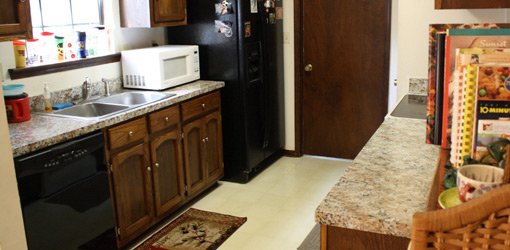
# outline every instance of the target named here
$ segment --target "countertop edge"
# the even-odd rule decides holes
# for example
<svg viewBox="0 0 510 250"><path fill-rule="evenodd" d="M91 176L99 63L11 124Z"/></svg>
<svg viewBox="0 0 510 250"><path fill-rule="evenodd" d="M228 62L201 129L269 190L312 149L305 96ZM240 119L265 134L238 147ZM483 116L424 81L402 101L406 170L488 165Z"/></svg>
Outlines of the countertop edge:
<svg viewBox="0 0 510 250"><path fill-rule="evenodd" d="M425 120L421 119L406 118L387 115L384 121L343 175L322 201L315 211L315 221L319 224L375 233L410 238L411 234L412 215L416 212L426 211L427 207L430 186L433 181L437 166L436 162L439 149L434 145L425 144ZM420 137L402 141L403 146L418 145L420 150L424 149L422 154L414 155L405 151L402 156L396 153L385 158L380 157L396 145L387 145L399 141L399 136L409 136L414 135ZM387 188L377 180L397 180L401 178L416 178L407 181L416 181L418 187L410 187L408 191L404 191L399 194L384 196L384 192L396 189L405 189L406 185L401 183ZM408 164L412 161L413 167L419 167L427 169L417 169L416 174L421 176L413 176L414 170L408 166L398 170L402 173L391 173L393 164L398 164L398 159L402 159L401 164ZM388 148L378 150L379 143L384 140L390 141L385 144ZM420 126L400 133L401 126L407 129L407 125ZM385 191L378 192L371 189L370 184ZM381 159L388 162L380 163ZM395 174L396 177L387 177ZM362 203L358 201L364 199Z"/></svg>
<svg viewBox="0 0 510 250"><path fill-rule="evenodd" d="M22 137L28 133L23 133L23 127L29 123L9 124L9 129L11 133L11 145L14 158L46 147L60 143L103 128L123 122L131 119L190 99L222 88L226 85L221 81L213 81L199 80L164 91L162 92L168 92L177 93L177 96L172 97L137 107L101 120L86 120L47 116L49 115L32 114L33 117L55 122L81 124L71 130L60 132L45 137L32 140L28 139L24 142L18 138ZM38 116L45 116L43 118Z"/></svg>

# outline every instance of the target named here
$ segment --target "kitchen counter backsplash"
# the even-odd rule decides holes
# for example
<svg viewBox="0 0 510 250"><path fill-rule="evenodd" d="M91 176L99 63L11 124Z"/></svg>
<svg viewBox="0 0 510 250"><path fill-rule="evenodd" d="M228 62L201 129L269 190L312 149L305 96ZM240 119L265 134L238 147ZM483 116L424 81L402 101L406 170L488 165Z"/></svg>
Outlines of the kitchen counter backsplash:
<svg viewBox="0 0 510 250"><path fill-rule="evenodd" d="M410 78L409 81L409 94L414 95L421 95L425 96L428 95L428 79L424 78Z"/></svg>
<svg viewBox="0 0 510 250"><path fill-rule="evenodd" d="M70 103L81 100L82 94L82 85L75 87L51 92L51 104L64 103ZM30 96L30 107L32 112L43 112L45 107L44 99L44 95L39 95L35 96ZM105 92L104 84L101 80L97 82L91 82L91 86L92 92L91 97L100 96L98 95L104 96ZM117 77L119 78L108 79L108 86L111 93L118 91L122 88L122 77Z"/></svg>

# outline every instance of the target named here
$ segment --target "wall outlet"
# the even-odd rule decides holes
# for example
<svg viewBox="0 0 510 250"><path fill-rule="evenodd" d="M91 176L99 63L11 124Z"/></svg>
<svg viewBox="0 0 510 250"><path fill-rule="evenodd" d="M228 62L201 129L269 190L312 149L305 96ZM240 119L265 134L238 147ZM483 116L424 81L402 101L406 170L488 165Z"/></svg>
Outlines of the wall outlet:
<svg viewBox="0 0 510 250"><path fill-rule="evenodd" d="M284 44L290 44L290 36L289 32L283 32L284 42Z"/></svg>

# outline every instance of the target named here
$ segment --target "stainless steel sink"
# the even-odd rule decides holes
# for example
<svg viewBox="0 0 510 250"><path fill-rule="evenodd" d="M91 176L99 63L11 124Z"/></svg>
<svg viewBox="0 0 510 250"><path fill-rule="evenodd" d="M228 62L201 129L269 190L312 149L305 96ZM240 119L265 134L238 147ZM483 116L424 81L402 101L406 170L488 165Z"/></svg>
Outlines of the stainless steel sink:
<svg viewBox="0 0 510 250"><path fill-rule="evenodd" d="M124 92L115 94L108 97L103 97L96 99L90 100L84 103L50 113L43 113L47 115L63 117L87 119L97 119L102 118L146 104L177 95L172 93L168 93L144 91L131 91L129 92Z"/></svg>
<svg viewBox="0 0 510 250"><path fill-rule="evenodd" d="M87 103L60 110L54 111L51 115L60 116L70 117L93 118L100 118L106 116L111 115L129 108L129 106L112 104L97 103Z"/></svg>
<svg viewBox="0 0 510 250"><path fill-rule="evenodd" d="M134 106L140 105L156 101L175 95L176 94L172 94L153 92L124 92L107 97L101 98L93 102L100 103L107 103Z"/></svg>

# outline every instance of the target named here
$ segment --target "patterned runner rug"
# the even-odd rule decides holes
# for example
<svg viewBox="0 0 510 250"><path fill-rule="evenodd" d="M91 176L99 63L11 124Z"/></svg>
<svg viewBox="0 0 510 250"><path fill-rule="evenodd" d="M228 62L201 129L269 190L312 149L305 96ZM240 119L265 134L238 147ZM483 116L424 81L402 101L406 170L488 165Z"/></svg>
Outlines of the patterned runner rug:
<svg viewBox="0 0 510 250"><path fill-rule="evenodd" d="M138 250L200 250L215 250L242 225L246 222L247 217L239 217L211 212L191 208L176 219L156 233L135 249Z"/></svg>

